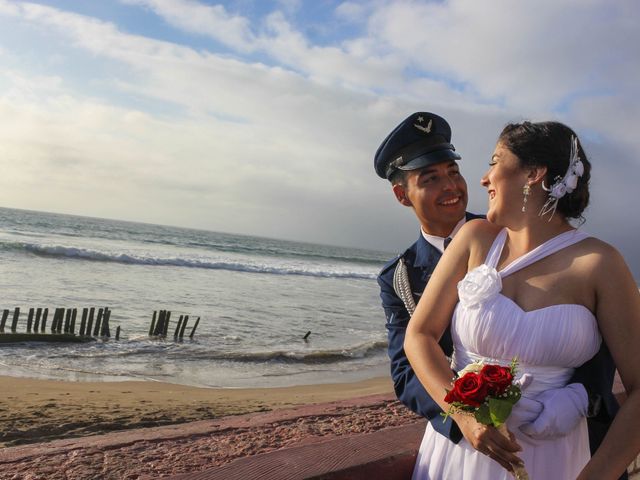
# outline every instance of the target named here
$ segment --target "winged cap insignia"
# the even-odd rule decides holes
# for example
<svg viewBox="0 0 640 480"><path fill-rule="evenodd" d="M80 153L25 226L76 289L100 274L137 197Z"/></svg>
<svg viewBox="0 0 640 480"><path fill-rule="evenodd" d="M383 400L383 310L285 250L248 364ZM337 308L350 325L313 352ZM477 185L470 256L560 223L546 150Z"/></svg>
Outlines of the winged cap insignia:
<svg viewBox="0 0 640 480"><path fill-rule="evenodd" d="M430 133L431 132L432 124L432 119L430 119L426 127L418 124L414 124L415 127L420 130L426 133ZM424 118L420 117L418 119L419 122L422 122Z"/></svg>

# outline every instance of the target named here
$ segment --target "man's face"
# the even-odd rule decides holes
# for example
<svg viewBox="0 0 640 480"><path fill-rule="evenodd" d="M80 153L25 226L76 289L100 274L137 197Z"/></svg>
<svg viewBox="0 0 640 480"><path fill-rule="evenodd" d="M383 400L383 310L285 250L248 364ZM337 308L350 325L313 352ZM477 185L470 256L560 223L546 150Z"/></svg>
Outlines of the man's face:
<svg viewBox="0 0 640 480"><path fill-rule="evenodd" d="M467 185L459 170L458 164L454 161L449 161L428 166L418 170L408 171L405 175L404 185L398 183L392 187L397 198L402 204L413 208L425 232L429 234L445 237L449 235L457 223L464 217L468 200Z"/></svg>

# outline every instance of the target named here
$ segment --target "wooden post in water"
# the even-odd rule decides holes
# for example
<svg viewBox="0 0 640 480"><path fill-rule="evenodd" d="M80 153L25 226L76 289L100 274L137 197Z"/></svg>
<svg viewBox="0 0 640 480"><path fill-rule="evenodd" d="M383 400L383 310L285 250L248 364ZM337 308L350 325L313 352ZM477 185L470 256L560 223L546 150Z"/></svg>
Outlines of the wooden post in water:
<svg viewBox="0 0 640 480"><path fill-rule="evenodd" d="M50 330L51 330L51 333L55 333L56 329L57 321L59 314L59 308L56 308L54 312Z"/></svg>
<svg viewBox="0 0 640 480"><path fill-rule="evenodd" d="M12 321L11 332L15 333L17 329L18 318L19 320L20 309L19 307L15 307Z"/></svg>
<svg viewBox="0 0 640 480"><path fill-rule="evenodd" d="M33 322L35 311L33 307L32 306L29 310L27 322L27 333L31 333L33 324Z"/></svg>
<svg viewBox="0 0 640 480"><path fill-rule="evenodd" d="M176 326L174 334L174 340L178 338L179 333L183 320L184 316L182 315L180 315L179 320Z"/></svg>
<svg viewBox="0 0 640 480"><path fill-rule="evenodd" d="M121 328L120 326L117 326L115 336L115 340L118 341L120 336Z"/></svg>
<svg viewBox="0 0 640 480"><path fill-rule="evenodd" d="M168 317L168 311L166 310L162 310L162 316L160 325L156 325L156 330L158 330L158 335L161 336L163 335L165 328L166 323L167 325Z"/></svg>
<svg viewBox="0 0 640 480"><path fill-rule="evenodd" d="M45 308L43 312L41 327L40 332L43 333L45 332L47 319L48 317L48 308Z"/></svg>
<svg viewBox="0 0 640 480"><path fill-rule="evenodd" d="M93 332L93 337L97 337L99 336L101 324L103 317L104 312L103 308L99 308Z"/></svg>
<svg viewBox="0 0 640 480"><path fill-rule="evenodd" d="M182 341L188 321L189 317L190 316L186 315L180 329L179 336L179 340Z"/></svg>
<svg viewBox="0 0 640 480"><path fill-rule="evenodd" d="M167 313L165 319L165 323L163 333L163 337L166 338L168 333L169 324L171 315L171 311L167 311Z"/></svg>
<svg viewBox="0 0 640 480"><path fill-rule="evenodd" d="M65 316L63 332L65 333L69 333L70 331L71 318L72 314L72 309L70 308L66 310L66 314Z"/></svg>
<svg viewBox="0 0 640 480"><path fill-rule="evenodd" d="M110 337L109 321L110 317L111 311L108 307L105 307L101 331L100 336L103 337Z"/></svg>
<svg viewBox="0 0 640 480"><path fill-rule="evenodd" d="M53 317L50 329L51 333L55 333L57 328L58 316L59 318L60 312L60 308L56 308L54 311Z"/></svg>
<svg viewBox="0 0 640 480"><path fill-rule="evenodd" d="M200 319L200 317L198 317L191 331L190 336L189 334L190 339L193 339L196 329L198 326Z"/></svg>
<svg viewBox="0 0 640 480"><path fill-rule="evenodd" d="M159 310L156 324L155 325L154 332L154 336L160 336L163 330L164 326L164 322L166 314L166 310Z"/></svg>
<svg viewBox="0 0 640 480"><path fill-rule="evenodd" d="M156 324L157 311L154 310L152 317L152 318L149 331L149 336L151 336L154 334L155 322Z"/></svg>
<svg viewBox="0 0 640 480"><path fill-rule="evenodd" d="M88 308L84 307L86 308L83 308L82 316L80 326L79 336L84 336L85 334L86 323L88 314Z"/></svg>
<svg viewBox="0 0 640 480"><path fill-rule="evenodd" d="M93 325L93 314L94 316L96 310L94 306L89 309L89 320L87 320L87 328L84 333L87 337L91 336L91 328Z"/></svg>
<svg viewBox="0 0 640 480"><path fill-rule="evenodd" d="M77 308L73 308L71 318L69 332L73 335L75 335L75 328L78 310L77 312Z"/></svg>
<svg viewBox="0 0 640 480"><path fill-rule="evenodd" d="M0 333L4 333L5 325L9 314L9 310L8 309L4 309L2 314L2 318L0 321Z"/></svg>
<svg viewBox="0 0 640 480"><path fill-rule="evenodd" d="M36 313L34 326L33 331L34 329L34 333L38 333L40 324L40 321L42 313L42 309L43 308L39 307L36 309Z"/></svg>
<svg viewBox="0 0 640 480"><path fill-rule="evenodd" d="M62 333L66 309L64 308L60 308L58 319L56 325L56 333Z"/></svg>

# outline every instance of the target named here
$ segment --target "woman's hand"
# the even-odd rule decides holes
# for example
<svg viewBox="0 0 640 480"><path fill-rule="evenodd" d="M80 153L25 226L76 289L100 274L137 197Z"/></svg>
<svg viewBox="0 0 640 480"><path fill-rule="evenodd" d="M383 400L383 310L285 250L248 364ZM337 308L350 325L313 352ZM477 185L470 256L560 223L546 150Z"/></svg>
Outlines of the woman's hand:
<svg viewBox="0 0 640 480"><path fill-rule="evenodd" d="M519 465L523 465L522 460L514 453L522 450L510 431L510 439L503 436L495 427L482 424L476 421L473 416L464 414L453 414L453 418L464 436L474 449L488 456L500 464L506 469L511 472L513 471L512 464Z"/></svg>

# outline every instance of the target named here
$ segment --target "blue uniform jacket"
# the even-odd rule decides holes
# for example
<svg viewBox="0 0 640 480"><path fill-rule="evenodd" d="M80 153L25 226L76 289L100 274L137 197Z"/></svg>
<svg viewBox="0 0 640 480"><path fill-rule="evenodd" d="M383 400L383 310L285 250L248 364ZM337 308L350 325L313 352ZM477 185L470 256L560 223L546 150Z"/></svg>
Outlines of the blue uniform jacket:
<svg viewBox="0 0 640 480"><path fill-rule="evenodd" d="M406 264L415 301L417 302L441 256L440 252L420 235L417 241L402 254L384 266L378 277L382 302L386 317L386 326L388 334L388 352L395 392L399 400L412 411L430 420L434 429L458 444L462 436L456 424L449 417L444 423L439 405L427 393L410 366L403 347L406 329L410 317L402 301L393 289L393 276L398 260L402 257ZM603 341L600 351L589 361L577 369L569 383L582 383L590 394L601 397L602 406L598 415L588 419L591 450L594 452L600 444L618 408L617 402L611 391L616 367L606 346ZM439 343L446 354L451 356L453 345L448 327ZM467 213L467 220L480 217Z"/></svg>

